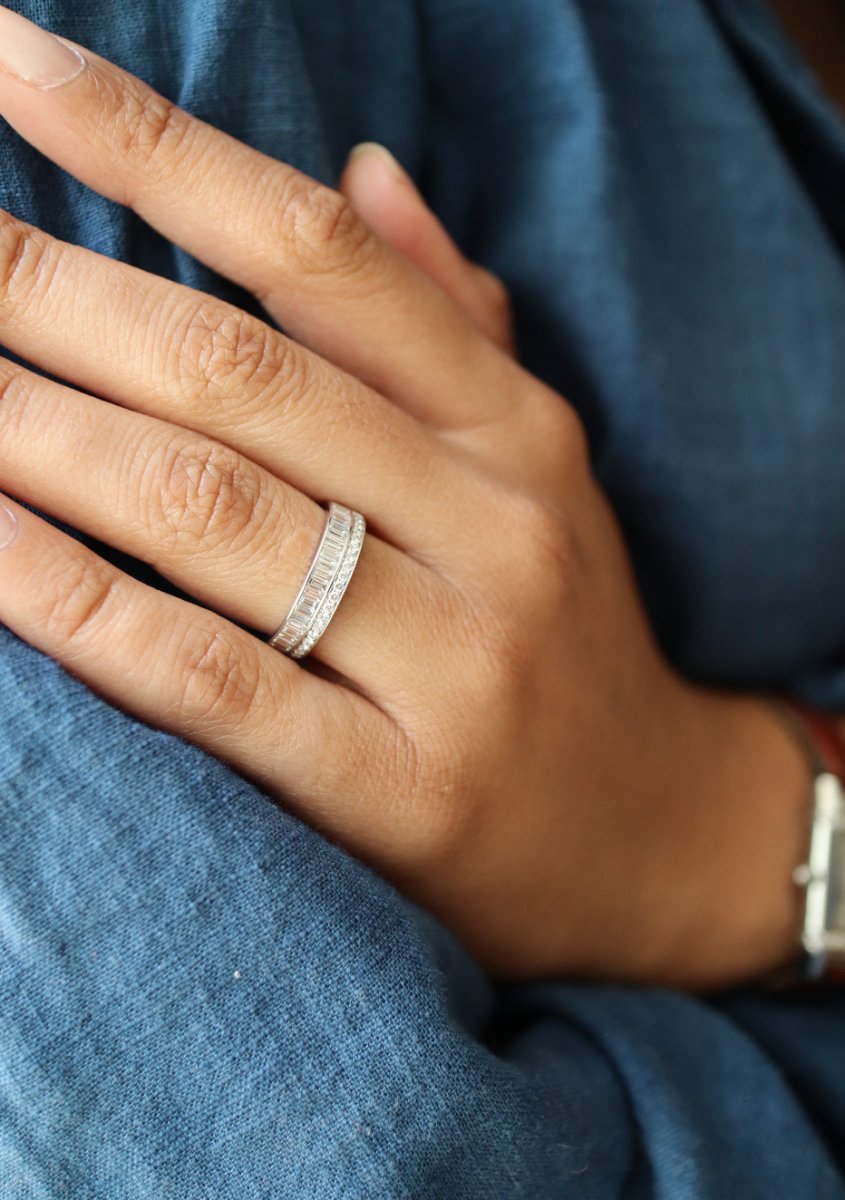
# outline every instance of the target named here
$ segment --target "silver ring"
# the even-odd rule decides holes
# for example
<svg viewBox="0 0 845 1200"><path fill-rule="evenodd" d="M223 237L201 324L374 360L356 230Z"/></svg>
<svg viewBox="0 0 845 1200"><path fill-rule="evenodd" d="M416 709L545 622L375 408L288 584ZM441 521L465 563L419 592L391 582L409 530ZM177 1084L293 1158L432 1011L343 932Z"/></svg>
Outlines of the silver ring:
<svg viewBox="0 0 845 1200"><path fill-rule="evenodd" d="M338 503L331 502L322 536L303 584L284 621L275 634L268 639L269 645L295 659L300 659L310 653L327 628L337 610L354 572L363 544L366 526L362 515Z"/></svg>

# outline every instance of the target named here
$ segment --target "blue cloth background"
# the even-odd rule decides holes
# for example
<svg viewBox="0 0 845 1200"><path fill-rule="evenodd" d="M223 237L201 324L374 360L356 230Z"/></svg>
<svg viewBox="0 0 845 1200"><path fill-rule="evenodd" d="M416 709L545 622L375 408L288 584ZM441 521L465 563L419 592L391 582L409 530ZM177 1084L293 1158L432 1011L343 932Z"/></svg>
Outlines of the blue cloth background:
<svg viewBox="0 0 845 1200"><path fill-rule="evenodd" d="M840 991L777 997L751 990L705 1001L670 992L555 982L494 988L443 928L360 864L285 813L215 760L108 707L45 658L0 630L0 1197L33 1200L413 1200L547 1198L839 1200L845 1195L845 1012ZM18 0L19 10L128 67L208 121L331 182L354 141L383 140L406 162L465 249L500 272L514 290L524 358L576 403L590 431L596 467L623 520L652 618L667 652L688 673L725 684L779 685L845 710L845 270L845 126L758 0L189 0ZM0 133L0 204L60 236L250 305L249 299L45 161L4 127Z"/></svg>

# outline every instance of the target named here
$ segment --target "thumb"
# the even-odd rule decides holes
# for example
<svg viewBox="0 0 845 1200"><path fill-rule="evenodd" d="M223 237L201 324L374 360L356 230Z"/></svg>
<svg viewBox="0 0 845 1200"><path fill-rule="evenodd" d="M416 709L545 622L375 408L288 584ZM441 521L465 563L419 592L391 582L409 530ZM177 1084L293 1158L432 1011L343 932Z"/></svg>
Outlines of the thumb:
<svg viewBox="0 0 845 1200"><path fill-rule="evenodd" d="M363 143L352 149L338 186L362 219L386 242L425 272L465 310L486 336L509 353L514 353L514 339L509 297L506 288L496 276L466 259L425 202L410 177L386 148L376 143Z"/></svg>

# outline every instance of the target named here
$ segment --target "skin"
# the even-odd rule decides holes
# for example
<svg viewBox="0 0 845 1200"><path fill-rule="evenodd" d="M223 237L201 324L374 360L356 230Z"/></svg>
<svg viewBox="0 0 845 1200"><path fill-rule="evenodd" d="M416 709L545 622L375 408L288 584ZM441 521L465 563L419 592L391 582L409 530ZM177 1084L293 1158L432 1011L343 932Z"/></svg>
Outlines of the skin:
<svg viewBox="0 0 845 1200"><path fill-rule="evenodd" d="M372 865L449 925L492 974L507 979L562 973L705 988L739 982L780 966L794 955L799 898L789 876L805 850L808 773L802 755L765 699L699 689L678 676L655 647L614 517L592 476L582 429L570 405L514 362L506 292L495 278L462 259L408 180L379 150L354 155L336 192L194 120L113 66L85 50L85 69L66 85L42 91L0 72L0 112L27 140L94 189L133 209L170 239L252 291L289 336L213 298L69 245L0 212L0 340L12 350L67 382L63 387L0 359L0 487L154 566L199 602L185 602L136 582L10 499L19 530L0 555L0 619L125 711L198 744L259 784L268 794ZM303 667L241 628L272 634L296 594L323 525L318 500L332 497L363 511L370 526L361 561L337 616Z"/></svg>
<svg viewBox="0 0 845 1200"><path fill-rule="evenodd" d="M771 5L817 75L823 87L840 110L845 114L845 71L842 66L845 55L845 9L840 0L770 0Z"/></svg>

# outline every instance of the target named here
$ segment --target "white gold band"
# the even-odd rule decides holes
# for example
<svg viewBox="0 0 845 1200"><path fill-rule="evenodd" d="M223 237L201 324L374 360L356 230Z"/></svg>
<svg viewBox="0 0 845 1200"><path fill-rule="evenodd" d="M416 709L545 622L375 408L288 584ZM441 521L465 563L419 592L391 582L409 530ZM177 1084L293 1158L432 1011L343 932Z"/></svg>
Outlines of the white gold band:
<svg viewBox="0 0 845 1200"><path fill-rule="evenodd" d="M366 528L364 518L358 513L333 501L329 507L324 531L305 580L284 621L278 631L268 640L271 646L296 659L305 657L314 647L327 628L342 599L359 559Z"/></svg>

